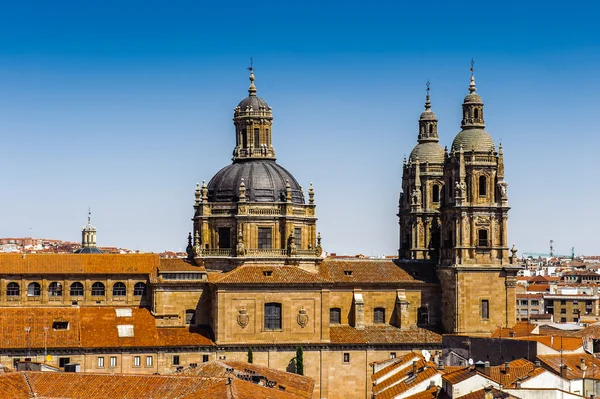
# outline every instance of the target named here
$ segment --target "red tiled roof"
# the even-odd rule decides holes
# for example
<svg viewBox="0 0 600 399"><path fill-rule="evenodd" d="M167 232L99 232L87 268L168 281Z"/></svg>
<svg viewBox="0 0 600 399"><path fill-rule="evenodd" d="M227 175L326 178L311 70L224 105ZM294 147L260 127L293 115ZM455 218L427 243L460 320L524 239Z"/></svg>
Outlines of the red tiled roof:
<svg viewBox="0 0 600 399"><path fill-rule="evenodd" d="M258 284L262 285L277 284L318 284L329 283L329 281L315 273L311 273L296 266L276 266L254 265L243 265L231 271L224 273L219 276L211 275L215 284Z"/></svg>
<svg viewBox="0 0 600 399"><path fill-rule="evenodd" d="M556 374L560 376L560 365L563 364L567 366L567 369L565 377L570 380L583 378L584 372L581 367L581 359L583 359L586 366L585 375L585 379L593 379L600 380L600 359L595 358L594 356L586 353L580 354L571 354L539 355L536 357L551 370Z"/></svg>
<svg viewBox="0 0 600 399"><path fill-rule="evenodd" d="M396 327L388 325L382 326L365 326L365 329L360 330L350 326L330 326L330 342L333 344L362 344L411 343L430 343L441 344L442 336L436 332L422 328L418 328L406 330L402 330Z"/></svg>
<svg viewBox="0 0 600 399"><path fill-rule="evenodd" d="M519 337L526 336L530 335L532 331L536 328L536 324L531 324L527 322L519 322L512 327L508 328L500 327L493 331L491 335L492 338L502 338L511 337L511 332L513 337Z"/></svg>
<svg viewBox="0 0 600 399"><path fill-rule="evenodd" d="M374 385L373 389L373 393L376 395L395 385L410 375L414 372L416 366L417 373L424 370L427 365L424 360L415 361L416 365L410 364L388 378Z"/></svg>
<svg viewBox="0 0 600 399"><path fill-rule="evenodd" d="M206 270L204 266L199 266L192 260L181 258L160 258L160 262L158 266L159 272L178 271L189 271L198 272Z"/></svg>
<svg viewBox="0 0 600 399"><path fill-rule="evenodd" d="M395 398L402 393L405 392L418 384L423 382L439 373L435 368L431 367L427 367L422 371L417 373L415 378L409 378L375 395L375 399L390 399Z"/></svg>
<svg viewBox="0 0 600 399"><path fill-rule="evenodd" d="M369 259L342 260L338 259L325 259L320 266L320 273L323 278L330 280L336 283L386 283L409 282L420 282L411 275L411 274L401 267L396 264L393 260Z"/></svg>
<svg viewBox="0 0 600 399"><path fill-rule="evenodd" d="M536 341L557 351L563 350L564 351L573 351L578 349L582 347L583 343L581 338L577 337L570 337L558 336L556 337L548 336L530 335L532 336L514 338L518 340Z"/></svg>
<svg viewBox="0 0 600 399"><path fill-rule="evenodd" d="M492 399L509 399L513 398L518 399L517 397L505 392L499 390L493 387L491 390L492 395ZM480 389L482 390L475 391L459 397L461 399L485 399L485 389Z"/></svg>
<svg viewBox="0 0 600 399"><path fill-rule="evenodd" d="M422 357L412 352L409 353L404 355L396 359L388 365L372 375L372 380L374 381L387 374L393 370L403 365L412 360L418 360Z"/></svg>
<svg viewBox="0 0 600 399"><path fill-rule="evenodd" d="M27 399L32 398L32 394L28 388L23 373L0 373L0 398L21 399Z"/></svg>
<svg viewBox="0 0 600 399"><path fill-rule="evenodd" d="M159 256L154 254L121 254L115 255L105 254L0 254L0 269L4 275L17 274L49 274L60 275L64 274L79 275L104 274L129 274L154 275L159 264Z"/></svg>

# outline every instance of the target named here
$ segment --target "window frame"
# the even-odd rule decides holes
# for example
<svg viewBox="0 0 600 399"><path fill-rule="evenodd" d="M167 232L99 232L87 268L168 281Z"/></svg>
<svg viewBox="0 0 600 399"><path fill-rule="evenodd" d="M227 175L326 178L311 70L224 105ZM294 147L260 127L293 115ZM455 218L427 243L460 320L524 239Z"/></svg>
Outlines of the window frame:
<svg viewBox="0 0 600 399"><path fill-rule="evenodd" d="M147 355L146 358L146 363L145 361L146 367L153 367L153 356L149 355Z"/></svg>
<svg viewBox="0 0 600 399"><path fill-rule="evenodd" d="M375 307L373 311L373 324L386 324L386 322L385 307Z"/></svg>
<svg viewBox="0 0 600 399"><path fill-rule="evenodd" d="M477 238L477 246L480 247L489 247L489 233L487 229L478 229ZM485 238L482 237L485 236Z"/></svg>
<svg viewBox="0 0 600 399"><path fill-rule="evenodd" d="M125 283L121 282L115 282L113 285L112 289L112 293L113 297L125 297L127 294L127 287Z"/></svg>
<svg viewBox="0 0 600 399"><path fill-rule="evenodd" d="M437 184L433 184L432 189L432 202L435 203L439 203L440 201L440 186Z"/></svg>
<svg viewBox="0 0 600 399"><path fill-rule="evenodd" d="M137 282L134 286L134 296L138 297L142 297L146 295L147 287L146 283L142 282ZM140 287L144 287L142 289L142 294L139 294L140 290Z"/></svg>
<svg viewBox="0 0 600 399"><path fill-rule="evenodd" d="M81 296L82 297L84 296L85 288L84 284L80 282L76 281L76 282L71 283L69 287L69 293L71 297L77 297ZM79 292L79 288L81 289L80 293L77 292Z"/></svg>
<svg viewBox="0 0 600 399"><path fill-rule="evenodd" d="M277 302L269 302L264 304L264 316L263 314L264 321L263 325L265 331L278 331L282 330L282 304Z"/></svg>
<svg viewBox="0 0 600 399"><path fill-rule="evenodd" d="M490 303L489 299L481 299L480 304L480 316L482 320L489 320L490 318Z"/></svg>
<svg viewBox="0 0 600 399"><path fill-rule="evenodd" d="M51 297L62 297L63 295L63 287L61 283L56 281L52 281L48 286L48 295Z"/></svg>
<svg viewBox="0 0 600 399"><path fill-rule="evenodd" d="M91 296L94 297L105 297L106 295L106 289L105 285L101 282L95 282L92 284L91 291Z"/></svg>
<svg viewBox="0 0 600 399"><path fill-rule="evenodd" d="M109 368L116 368L118 363L117 362L117 357L115 356L110 356L109 363Z"/></svg>
<svg viewBox="0 0 600 399"><path fill-rule="evenodd" d="M195 325L196 323L195 318L196 320L196 310L192 309L186 309L185 314L185 321L186 325ZM192 315L189 317L187 316Z"/></svg>
<svg viewBox="0 0 600 399"><path fill-rule="evenodd" d="M37 282L32 282L27 285L27 296L30 297L40 297L41 295L41 285ZM32 293L29 292L31 291Z"/></svg>
<svg viewBox="0 0 600 399"><path fill-rule="evenodd" d="M258 227L257 244L257 249L273 249L273 227Z"/></svg>
<svg viewBox="0 0 600 399"><path fill-rule="evenodd" d="M133 367L141 367L141 356L137 355L133 357Z"/></svg>
<svg viewBox="0 0 600 399"><path fill-rule="evenodd" d="M180 364L180 355L173 355L172 358L172 365L177 366L181 365Z"/></svg>
<svg viewBox="0 0 600 399"><path fill-rule="evenodd" d="M103 368L105 367L104 356L98 356L97 359L97 368Z"/></svg>
<svg viewBox="0 0 600 399"><path fill-rule="evenodd" d="M349 352L345 352L343 353L343 357L342 359L343 363L350 363L350 354Z"/></svg>
<svg viewBox="0 0 600 399"><path fill-rule="evenodd" d="M17 282L9 282L6 287L6 296L9 297L18 297L21 295L21 291L20 286ZM16 286L16 291L15 289Z"/></svg>
<svg viewBox="0 0 600 399"><path fill-rule="evenodd" d="M341 308L337 307L333 307L335 308L330 308L330 324L338 325L341 324ZM337 315L337 319L334 318L334 315Z"/></svg>
<svg viewBox="0 0 600 399"><path fill-rule="evenodd" d="M478 178L478 193L479 197L486 197L487 195L487 176L481 174Z"/></svg>
<svg viewBox="0 0 600 399"><path fill-rule="evenodd" d="M300 227L294 227L294 242L297 248L300 249L302 246L302 228Z"/></svg>

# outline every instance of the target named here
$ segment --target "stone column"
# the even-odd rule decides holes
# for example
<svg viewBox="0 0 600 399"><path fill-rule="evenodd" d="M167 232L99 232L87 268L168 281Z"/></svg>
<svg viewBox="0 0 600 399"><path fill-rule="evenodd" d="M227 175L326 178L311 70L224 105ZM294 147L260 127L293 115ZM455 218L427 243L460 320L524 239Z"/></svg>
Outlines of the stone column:
<svg viewBox="0 0 600 399"><path fill-rule="evenodd" d="M406 330L410 328L410 316L409 312L410 308L410 303L407 299L404 290L397 290L396 307L396 313L397 323L401 330Z"/></svg>
<svg viewBox="0 0 600 399"><path fill-rule="evenodd" d="M364 300L361 291L355 291L353 296L354 314L354 327L357 329L364 329Z"/></svg>

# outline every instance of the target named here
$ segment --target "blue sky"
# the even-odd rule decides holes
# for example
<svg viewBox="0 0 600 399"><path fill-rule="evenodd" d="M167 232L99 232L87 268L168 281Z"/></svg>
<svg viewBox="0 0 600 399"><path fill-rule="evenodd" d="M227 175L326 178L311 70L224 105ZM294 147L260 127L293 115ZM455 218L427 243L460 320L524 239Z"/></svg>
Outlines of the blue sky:
<svg viewBox="0 0 600 399"><path fill-rule="evenodd" d="M274 109L273 135L279 163L291 171L303 186L314 183L320 229L326 251L341 253L394 254L397 248L397 199L400 188L402 159L416 143L417 120L423 108L426 80L431 79L433 109L438 116L441 145L449 145L460 128L460 105L469 85L469 60L475 59L478 90L485 102L487 131L504 145L510 206L509 239L522 251L544 252L552 238L559 253L600 254L596 233L600 220L597 210L600 131L597 124L600 52L597 3L584 1L569 9L564 2L425 2L405 4L398 2L295 2L135 2L23 1L0 5L0 161L4 167L0 236L29 236L78 240L90 204L100 244L156 251L184 249L191 224L194 183L207 180L230 161L234 140L232 109L247 93L247 68L250 56L254 57L258 92Z"/></svg>

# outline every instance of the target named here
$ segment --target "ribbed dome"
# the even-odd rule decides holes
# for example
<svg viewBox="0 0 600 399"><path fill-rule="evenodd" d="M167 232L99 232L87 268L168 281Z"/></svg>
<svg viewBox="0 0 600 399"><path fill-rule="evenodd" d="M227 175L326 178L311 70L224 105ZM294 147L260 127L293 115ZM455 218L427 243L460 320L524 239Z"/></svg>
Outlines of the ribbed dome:
<svg viewBox="0 0 600 399"><path fill-rule="evenodd" d="M484 129L472 128L463 130L457 134L452 144L452 151L459 151L461 146L465 152L470 151L473 149L478 152L484 152L488 153L494 150L495 146L492 138Z"/></svg>
<svg viewBox="0 0 600 399"><path fill-rule="evenodd" d="M262 106L266 110L270 109L265 100L255 95L250 95L241 101L238 106L242 112L246 110L246 108L251 108L255 111L258 111Z"/></svg>
<svg viewBox="0 0 600 399"><path fill-rule="evenodd" d="M418 157L420 163L425 163L425 162L442 164L444 161L444 151L442 147L436 142L426 142L417 144L411 152L409 157L410 161L415 162Z"/></svg>
<svg viewBox="0 0 600 399"><path fill-rule="evenodd" d="M470 103L481 104L483 103L482 99L478 93L474 92L469 94L464 98L464 103Z"/></svg>
<svg viewBox="0 0 600 399"><path fill-rule="evenodd" d="M248 202L285 202L286 194L286 183L289 182L292 192L292 202L304 205L304 196L296 179L285 169L272 160L249 159L244 161L238 161L221 169L210 181L208 185L208 201L213 202L233 202L238 200L239 194L239 187L243 179L246 190L246 197Z"/></svg>
<svg viewBox="0 0 600 399"><path fill-rule="evenodd" d="M83 247L73 252L76 254L103 254L104 252L96 247Z"/></svg>
<svg viewBox="0 0 600 399"><path fill-rule="evenodd" d="M437 118L434 112L429 110L422 112L421 117L420 115L420 120L430 120L437 121Z"/></svg>

